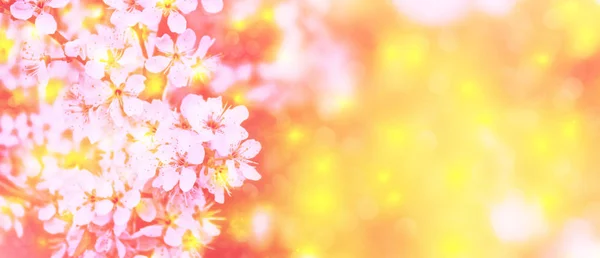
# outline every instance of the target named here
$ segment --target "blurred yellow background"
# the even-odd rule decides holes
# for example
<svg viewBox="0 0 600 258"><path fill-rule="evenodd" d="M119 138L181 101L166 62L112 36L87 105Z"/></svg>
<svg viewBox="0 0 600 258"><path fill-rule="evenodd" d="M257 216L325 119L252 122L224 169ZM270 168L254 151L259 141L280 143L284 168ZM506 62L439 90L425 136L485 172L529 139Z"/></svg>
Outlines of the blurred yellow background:
<svg viewBox="0 0 600 258"><path fill-rule="evenodd" d="M227 256L223 250L246 241L248 245L230 253L248 257L600 257L600 186L596 146L600 135L600 89L597 76L600 72L600 4L592 0L502 0L386 1L333 0L323 1L263 1L256 11L242 19L232 19L233 26L241 31L250 30L258 19L275 26L280 38L269 47L271 63L285 56L286 27L276 19L285 4L301 10L298 21L303 24L318 20L336 46L347 51L349 68L335 75L337 79L352 78L353 90L335 91L335 85L314 87L321 75L304 73L288 91L311 90L305 101L265 115L253 114L250 121L257 124L253 133L263 142L263 151L259 159L263 180L234 193L231 206L224 208L226 231L207 255L213 257ZM306 51L291 56L316 55L326 68L330 61L328 52ZM324 37L306 25L305 45ZM260 109L261 103L247 101L250 108ZM323 102L334 107L323 112ZM231 96L236 93L235 87L225 92Z"/></svg>

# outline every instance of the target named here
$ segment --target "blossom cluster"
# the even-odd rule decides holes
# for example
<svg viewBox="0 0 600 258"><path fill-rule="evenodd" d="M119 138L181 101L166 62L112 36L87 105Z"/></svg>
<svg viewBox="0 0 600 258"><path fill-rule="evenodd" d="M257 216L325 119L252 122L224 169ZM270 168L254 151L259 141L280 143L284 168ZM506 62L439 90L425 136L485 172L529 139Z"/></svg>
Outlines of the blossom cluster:
<svg viewBox="0 0 600 258"><path fill-rule="evenodd" d="M222 0L105 0L103 10L109 11L110 18L87 29L76 22L87 14L86 2L75 0L3 0L0 5L4 15L0 16L0 26L7 27L5 34L17 47L8 49L8 60L0 60L0 80L5 90L26 92L34 99L35 107L0 111L0 230L13 230L21 237L26 212L35 212L48 236L48 248L53 249L53 257L199 257L204 247L219 233L212 201L222 204L232 188L240 187L246 179L257 180L261 178L252 160L261 150L260 142L250 139L242 124L249 116L247 107L226 105L221 97L209 98L194 94L187 94L179 104L173 105L168 99L169 87L188 87L199 72L208 75L215 71L217 59L206 55L215 40L206 35L199 38L187 25L185 15L197 9L199 2L207 14L220 12L223 6ZM162 76L166 83L161 99L151 99L143 95L150 75ZM52 80L58 80L67 85L58 91L53 101L46 101ZM32 25L36 28L28 32L24 29Z"/></svg>

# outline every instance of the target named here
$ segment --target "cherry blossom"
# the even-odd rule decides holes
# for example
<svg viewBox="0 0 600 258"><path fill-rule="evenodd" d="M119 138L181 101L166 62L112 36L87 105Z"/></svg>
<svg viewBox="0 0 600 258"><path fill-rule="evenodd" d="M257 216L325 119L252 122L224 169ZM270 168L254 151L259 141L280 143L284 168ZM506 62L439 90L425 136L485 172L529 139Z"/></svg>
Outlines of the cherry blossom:
<svg viewBox="0 0 600 258"><path fill-rule="evenodd" d="M36 16L35 25L38 31L43 34L54 34L57 28L57 24L55 19L52 15L48 13L48 8L61 8L66 6L70 0L19 0L13 3L10 7L10 11L13 16L18 19L25 20L29 20L32 16Z"/></svg>
<svg viewBox="0 0 600 258"><path fill-rule="evenodd" d="M200 40L198 48L193 49L196 42L196 34L191 29L187 29L177 37L175 44L170 36L166 34L157 39L156 46L163 55L156 55L148 59L145 66L148 71L155 73L166 71L168 80L171 84L177 87L187 86L194 73L191 66L198 64L205 55L207 50L215 42L206 36Z"/></svg>
<svg viewBox="0 0 600 258"><path fill-rule="evenodd" d="M187 192L192 188L196 180L197 176L194 170L194 166L202 164L205 155L204 148L201 142L177 141L176 144L164 145L160 146L157 152L159 160L164 164L159 170L159 175L153 182L153 187L161 187L165 191L170 191L173 187L179 183L180 191Z"/></svg>
<svg viewBox="0 0 600 258"><path fill-rule="evenodd" d="M195 10L196 10L198 2L195 0L160 0L155 2L155 6L149 8L145 8L142 13L142 22L151 27L156 27L163 17L167 17L167 23L170 30L175 33L183 33L187 27L187 22L183 15L188 14Z"/></svg>

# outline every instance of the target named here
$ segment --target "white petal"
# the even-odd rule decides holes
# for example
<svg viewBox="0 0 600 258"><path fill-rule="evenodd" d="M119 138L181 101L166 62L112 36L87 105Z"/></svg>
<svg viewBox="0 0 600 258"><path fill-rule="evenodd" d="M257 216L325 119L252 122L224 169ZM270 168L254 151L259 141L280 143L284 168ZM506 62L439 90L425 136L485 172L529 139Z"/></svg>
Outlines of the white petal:
<svg viewBox="0 0 600 258"><path fill-rule="evenodd" d="M248 110L245 106L241 105L240 105L226 111L223 118L223 124L234 124L238 125L240 124L248 118L249 114Z"/></svg>
<svg viewBox="0 0 600 258"><path fill-rule="evenodd" d="M188 149L187 157L187 161L191 164L197 165L202 163L204 159L205 153L204 149L202 145L195 145Z"/></svg>
<svg viewBox="0 0 600 258"><path fill-rule="evenodd" d="M240 147L239 151L240 155L246 159L250 159L255 157L260 151L261 149L261 143L253 139L250 139L243 142Z"/></svg>
<svg viewBox="0 0 600 258"><path fill-rule="evenodd" d="M201 2L206 12L211 13L216 13L220 12L223 8L223 1L221 0L201 0Z"/></svg>
<svg viewBox="0 0 600 258"><path fill-rule="evenodd" d="M104 77L105 73L105 64L94 60L90 60L86 62L85 66L85 70L86 74L93 78L98 79L100 79Z"/></svg>
<svg viewBox="0 0 600 258"><path fill-rule="evenodd" d="M51 234L55 234L64 233L66 228L67 224L65 221L55 218L52 219L44 222L44 227L45 231Z"/></svg>
<svg viewBox="0 0 600 258"><path fill-rule="evenodd" d="M141 219L146 222L149 222L153 220L156 216L156 210L153 201L150 199L142 199L139 204L139 205L136 206L136 212Z"/></svg>
<svg viewBox="0 0 600 258"><path fill-rule="evenodd" d="M109 238L110 235L108 234L102 234L96 239L95 246L95 250L100 253L104 253L110 251L108 250L112 249L112 239Z"/></svg>
<svg viewBox="0 0 600 258"><path fill-rule="evenodd" d="M209 220L205 219L204 219L202 223L203 228L205 232L209 234L211 236L218 236L220 233L220 231L216 225L212 224Z"/></svg>
<svg viewBox="0 0 600 258"><path fill-rule="evenodd" d="M250 180L254 180L255 181L260 179L261 177L261 175L257 172L256 168L252 166L242 162L240 165L239 169L244 177Z"/></svg>
<svg viewBox="0 0 600 258"><path fill-rule="evenodd" d="M123 207L117 207L117 208L114 213L113 216L114 223L117 225L126 225L130 218L131 214L131 210L128 209Z"/></svg>
<svg viewBox="0 0 600 258"><path fill-rule="evenodd" d="M183 192L187 192L192 189L193 185L195 184L196 178L196 173L191 169L187 168L183 168L180 175L179 184L180 188Z"/></svg>
<svg viewBox="0 0 600 258"><path fill-rule="evenodd" d="M183 87L188 85L190 75L192 74L191 68L181 63L175 63L170 69L168 76L168 80L170 83L176 87Z"/></svg>
<svg viewBox="0 0 600 258"><path fill-rule="evenodd" d="M127 71L124 69L111 69L110 72L110 78L114 85L120 86L121 84L125 83L125 82L129 75Z"/></svg>
<svg viewBox="0 0 600 258"><path fill-rule="evenodd" d="M157 73L161 72L166 69L169 64L171 61L171 59L164 56L153 56L149 58L146 62L145 66L148 71L153 73Z"/></svg>
<svg viewBox="0 0 600 258"><path fill-rule="evenodd" d="M136 116L142 113L144 105L144 101L141 100L135 97L124 96L122 99L123 99L123 103L124 107L123 108L127 116Z"/></svg>
<svg viewBox="0 0 600 258"><path fill-rule="evenodd" d="M133 26L140 21L141 15L141 13L138 13L128 12L124 10L117 10L112 13L112 14L110 18L110 22L117 27L129 27Z"/></svg>
<svg viewBox="0 0 600 258"><path fill-rule="evenodd" d="M50 258L62 258L64 257L66 252L67 246L66 244L61 244L59 249L52 254Z"/></svg>
<svg viewBox="0 0 600 258"><path fill-rule="evenodd" d="M164 53L170 54L174 52L174 43L170 36L167 34L165 34L159 38L156 39L156 46L159 50L160 51Z"/></svg>
<svg viewBox="0 0 600 258"><path fill-rule="evenodd" d="M145 82L146 78L142 75L137 74L130 76L127 80L124 90L129 93L135 96L139 95L144 89L145 87Z"/></svg>
<svg viewBox="0 0 600 258"><path fill-rule="evenodd" d="M120 105L117 100L113 100L109 107L109 109L110 115L112 119L116 126L120 127L124 125L125 121L125 119L123 116Z"/></svg>
<svg viewBox="0 0 600 258"><path fill-rule="evenodd" d="M175 247L176 247L180 246L182 242L182 238L183 234L179 231L176 230L171 227L169 227L166 231L164 238L165 243L170 246Z"/></svg>
<svg viewBox="0 0 600 258"><path fill-rule="evenodd" d="M35 22L36 28L41 34L53 34L55 33L57 28L57 24L53 16L52 15L45 12L41 12L37 17Z"/></svg>
<svg viewBox="0 0 600 258"><path fill-rule="evenodd" d="M75 212L73 219L74 224L79 226L89 224L92 220L94 217L94 212L93 214L91 205L85 205Z"/></svg>
<svg viewBox="0 0 600 258"><path fill-rule="evenodd" d="M186 29L183 33L179 35L176 41L176 45L179 52L186 52L193 49L194 46L196 41L196 36L193 30L189 29Z"/></svg>
<svg viewBox="0 0 600 258"><path fill-rule="evenodd" d="M208 36L203 36L201 39L197 49L194 55L197 57L202 58L204 58L209 48L214 44L215 40L216 39L212 39Z"/></svg>
<svg viewBox="0 0 600 258"><path fill-rule="evenodd" d="M112 201L108 200L101 200L95 203L95 210L96 214L101 216L104 215L108 214L111 210L112 211L114 205Z"/></svg>
<svg viewBox="0 0 600 258"><path fill-rule="evenodd" d="M125 207L132 209L133 208L137 206L140 201L141 196L139 191L134 189L131 190L127 192L126 192L121 201Z"/></svg>
<svg viewBox="0 0 600 258"><path fill-rule="evenodd" d="M180 11L184 14L187 14L197 9L198 1L196 0L176 0L175 3L175 4Z"/></svg>
<svg viewBox="0 0 600 258"><path fill-rule="evenodd" d="M144 24L153 29L158 25L162 17L162 10L159 9L155 7L150 7L152 8L145 8L142 12L141 19L140 21Z"/></svg>
<svg viewBox="0 0 600 258"><path fill-rule="evenodd" d="M96 182L95 190L96 188L96 195L99 197L105 198L110 197L112 196L113 192L112 184L110 182L101 179Z"/></svg>
<svg viewBox="0 0 600 258"><path fill-rule="evenodd" d="M103 0L104 3L109 6L117 10L121 10L126 7L124 1L120 0Z"/></svg>
<svg viewBox="0 0 600 258"><path fill-rule="evenodd" d="M62 8L66 6L69 2L69 0L52 0L48 2L47 1L46 6L49 6L53 8Z"/></svg>
<svg viewBox="0 0 600 258"><path fill-rule="evenodd" d="M24 1L17 1L10 6L10 11L13 16L18 19L25 20L29 19L33 15L34 11L34 6Z"/></svg>
<svg viewBox="0 0 600 258"><path fill-rule="evenodd" d="M23 227L20 221L15 221L14 223L14 227L16 234L19 238L21 238L23 234Z"/></svg>
<svg viewBox="0 0 600 258"><path fill-rule="evenodd" d="M178 12L174 11L169 14L167 21L168 26L171 31L175 33L179 34L184 32L187 26L187 22L183 16Z"/></svg>
<svg viewBox="0 0 600 258"><path fill-rule="evenodd" d="M54 205L52 204L50 204L40 209L38 213L38 219L44 221L48 220L54 216L56 212L56 209Z"/></svg>
<svg viewBox="0 0 600 258"><path fill-rule="evenodd" d="M162 176L161 174L162 186L162 187L164 191L170 191L176 185L179 180L179 173L176 172L174 168L170 167L169 167L161 169Z"/></svg>
<svg viewBox="0 0 600 258"><path fill-rule="evenodd" d="M215 191L214 195L215 199L216 202L222 204L224 203L224 188L219 186L219 187L216 188Z"/></svg>
<svg viewBox="0 0 600 258"><path fill-rule="evenodd" d="M117 255L118 253L119 258L124 258L126 254L126 248L124 244L118 239L116 239Z"/></svg>

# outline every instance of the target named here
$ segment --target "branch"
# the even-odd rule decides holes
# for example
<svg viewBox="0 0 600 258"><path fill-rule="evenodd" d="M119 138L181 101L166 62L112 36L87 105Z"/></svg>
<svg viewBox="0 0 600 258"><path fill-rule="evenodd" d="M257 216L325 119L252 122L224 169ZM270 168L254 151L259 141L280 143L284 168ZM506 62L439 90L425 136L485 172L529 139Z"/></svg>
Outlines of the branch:
<svg viewBox="0 0 600 258"><path fill-rule="evenodd" d="M137 36L138 40L138 42L142 51L142 53L145 59L148 59L148 55L144 39L143 38L141 29L140 30L139 26L133 28Z"/></svg>

